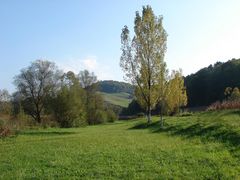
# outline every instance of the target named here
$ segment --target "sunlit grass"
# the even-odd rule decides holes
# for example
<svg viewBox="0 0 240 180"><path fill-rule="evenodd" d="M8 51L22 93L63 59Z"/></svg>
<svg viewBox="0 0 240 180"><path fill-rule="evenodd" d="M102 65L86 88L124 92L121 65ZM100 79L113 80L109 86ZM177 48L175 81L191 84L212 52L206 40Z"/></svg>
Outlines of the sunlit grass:
<svg viewBox="0 0 240 180"><path fill-rule="evenodd" d="M58 178L69 179L67 178L102 179L114 178L123 179L160 179L172 178L191 179L216 179L220 178L227 179L236 179L240 178L240 111L223 111L221 112L214 112L202 113L187 117L165 117L165 127L161 128L156 117L151 125L147 125L144 119L134 120L127 122L118 122L111 124L92 126L83 128L61 129L48 129L30 130L22 132L16 137L0 140L0 179L16 179L39 178L43 179L50 178Z"/></svg>

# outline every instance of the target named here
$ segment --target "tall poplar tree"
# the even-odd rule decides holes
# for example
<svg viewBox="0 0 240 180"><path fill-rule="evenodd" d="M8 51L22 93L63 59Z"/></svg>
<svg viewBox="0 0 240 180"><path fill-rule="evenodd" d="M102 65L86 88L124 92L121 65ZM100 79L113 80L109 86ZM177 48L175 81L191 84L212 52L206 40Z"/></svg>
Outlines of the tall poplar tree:
<svg viewBox="0 0 240 180"><path fill-rule="evenodd" d="M125 74L125 78L134 85L136 86L135 95L138 101L146 111L148 124L151 122L151 110L155 107L158 102L159 98L162 94L163 87L166 83L165 84L166 70L166 65L164 61L164 57L166 50L167 34L162 24L163 18L162 16L157 17L150 6L144 6L142 10L142 14L136 11L136 15L134 23L134 37L131 39L129 30L127 26L122 29L121 40L122 47L121 45L122 54L120 60L120 65L123 70Z"/></svg>

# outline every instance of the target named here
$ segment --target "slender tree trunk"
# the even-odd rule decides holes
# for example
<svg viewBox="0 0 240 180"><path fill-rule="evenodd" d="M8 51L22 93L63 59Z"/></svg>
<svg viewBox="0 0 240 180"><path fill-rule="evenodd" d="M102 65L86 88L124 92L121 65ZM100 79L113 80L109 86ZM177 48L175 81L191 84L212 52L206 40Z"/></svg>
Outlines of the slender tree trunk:
<svg viewBox="0 0 240 180"><path fill-rule="evenodd" d="M163 103L161 102L160 115L160 119L161 127L165 126L164 125L164 124L163 120L164 122L163 117Z"/></svg>
<svg viewBox="0 0 240 180"><path fill-rule="evenodd" d="M149 106L147 109L147 121L149 125L151 122L151 108Z"/></svg>

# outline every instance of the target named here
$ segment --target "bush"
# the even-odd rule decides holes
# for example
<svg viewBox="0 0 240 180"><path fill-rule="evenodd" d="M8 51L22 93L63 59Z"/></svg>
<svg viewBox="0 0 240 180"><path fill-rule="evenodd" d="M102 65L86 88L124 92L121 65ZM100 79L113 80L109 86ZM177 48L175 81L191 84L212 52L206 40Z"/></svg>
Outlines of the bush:
<svg viewBox="0 0 240 180"><path fill-rule="evenodd" d="M9 123L9 121L0 120L0 138L4 138L15 134L16 132L16 130L13 130L12 123Z"/></svg>
<svg viewBox="0 0 240 180"><path fill-rule="evenodd" d="M101 110L96 110L95 119L96 123L98 124L103 123L107 121L107 113L105 111Z"/></svg>
<svg viewBox="0 0 240 180"><path fill-rule="evenodd" d="M10 128L8 127L0 127L0 138L6 137L11 135L12 134Z"/></svg>
<svg viewBox="0 0 240 180"><path fill-rule="evenodd" d="M106 111L107 115L107 121L109 122L113 122L117 120L118 118L116 114L111 110L108 110Z"/></svg>

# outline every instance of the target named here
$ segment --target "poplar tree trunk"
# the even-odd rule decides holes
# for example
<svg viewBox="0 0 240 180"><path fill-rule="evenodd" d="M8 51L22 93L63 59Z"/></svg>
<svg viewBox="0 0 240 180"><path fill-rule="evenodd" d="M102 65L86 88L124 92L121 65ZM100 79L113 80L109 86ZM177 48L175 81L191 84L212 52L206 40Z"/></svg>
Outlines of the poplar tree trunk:
<svg viewBox="0 0 240 180"><path fill-rule="evenodd" d="M151 108L148 107L147 112L147 121L149 125L151 122Z"/></svg>
<svg viewBox="0 0 240 180"><path fill-rule="evenodd" d="M163 107L163 103L161 103L160 115L160 119L161 127L165 126L164 125L163 118L163 110L162 112Z"/></svg>

